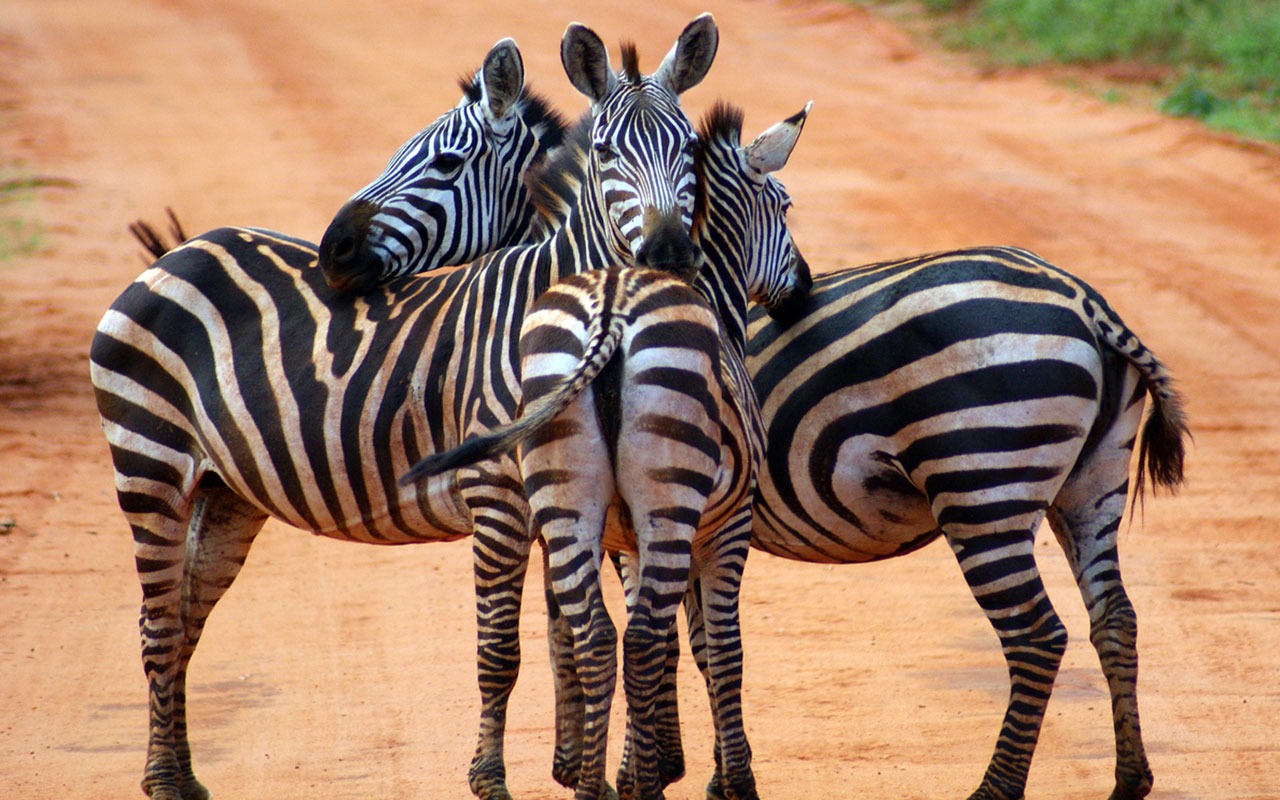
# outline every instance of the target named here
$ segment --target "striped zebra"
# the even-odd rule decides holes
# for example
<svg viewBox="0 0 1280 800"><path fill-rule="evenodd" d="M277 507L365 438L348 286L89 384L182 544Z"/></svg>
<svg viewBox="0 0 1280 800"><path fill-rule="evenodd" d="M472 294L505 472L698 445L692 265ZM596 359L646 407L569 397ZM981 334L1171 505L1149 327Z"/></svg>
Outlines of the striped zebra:
<svg viewBox="0 0 1280 800"><path fill-rule="evenodd" d="M1135 444L1139 452L1133 500L1140 500L1148 472L1156 486L1174 489L1181 483L1186 422L1167 371L1089 285L1032 254L1010 248L990 247L927 255L817 275L808 312L789 328L753 307L747 360L769 435L754 521L753 545L784 558L821 563L864 563L911 552L946 537L1001 641L1010 669L1011 692L1004 723L977 797L1020 797L1066 637L1044 593L1030 545L1045 516L1070 562L1091 620L1091 636L1111 693L1116 742L1116 798L1143 797L1153 783L1141 738L1136 699L1136 618L1120 578L1116 539L1129 493L1129 466ZM670 757L678 759L678 725L671 723ZM666 705L675 720L674 681L668 680ZM1149 396L1152 409L1143 424L1143 400Z"/></svg>
<svg viewBox="0 0 1280 800"><path fill-rule="evenodd" d="M618 784L623 796L656 797L672 777L659 740L657 695L667 662L669 637L682 596L700 611L698 652L713 702L719 789L738 798L757 796L740 704L742 657L736 600L750 539L755 473L763 456L764 434L743 358L748 297L782 313L802 298L810 283L807 266L792 242L784 218L791 201L771 173L784 166L807 118L808 107L741 149L742 112L717 104L703 126L700 183L707 199L706 226L699 237L708 261L695 278L698 292L672 274L642 269L610 269L568 276L534 302L520 335L523 411L518 421L421 460L401 481L408 483L509 452L524 443L519 460L535 532L545 543L551 616L566 623L571 635L558 646L573 653L572 676L582 709L558 706L558 713L579 716L581 753L563 754L579 799L601 796L610 704L616 683L617 635L602 598L599 567L605 549L629 552L628 623L623 637L628 729Z"/></svg>
<svg viewBox="0 0 1280 800"><path fill-rule="evenodd" d="M862 563L908 554L941 537L946 540L1002 644L1012 686L1004 720L988 770L972 798L1020 799L1067 633L1048 600L1035 561L1034 536L1046 517L1071 566L1090 618L1090 634L1111 694L1116 743L1115 800L1144 797L1153 781L1141 738L1136 691L1136 616L1121 581L1116 540L1129 492L1129 466L1135 443L1140 448L1132 502L1139 502L1148 473L1157 486L1175 489L1182 481L1186 418L1168 371L1093 288L1024 249L989 247L937 253L820 275L801 320L785 328L752 309L747 360L769 434L756 511L752 546L785 558L818 563ZM1152 406L1143 424L1144 399Z"/></svg>
<svg viewBox="0 0 1280 800"><path fill-rule="evenodd" d="M471 79L459 81L464 96L457 107L438 118L399 148L379 177L355 194L338 212L321 238L318 262L327 281L333 289L358 292L403 275L472 262L486 253L525 241L536 214L524 180L526 172L562 141L566 123L541 96L526 87L522 57L513 39L504 39L495 44Z"/></svg>
<svg viewBox="0 0 1280 800"><path fill-rule="evenodd" d="M91 375L103 428L111 451L119 503L132 530L143 597L140 622L144 668L149 684L150 740L142 788L155 799L190 800L209 795L192 770L185 715L186 668L213 606L234 580L258 531L269 517L333 538L385 545L450 540L474 532L482 728L471 772L472 791L484 798L508 797L501 747L506 704L518 665L518 610L528 548L527 509L519 484L491 470L475 470L419 488L402 490L395 479L417 459L513 418L518 400L515 334L531 301L555 280L587 263L614 263L630 252L665 265L693 257L694 131L679 107L678 95L702 80L716 53L715 21L706 14L691 22L653 76L640 75L635 47L623 46L623 71L615 76L598 35L579 24L568 26L561 48L566 71L593 103L576 135L586 141L546 170L545 180L571 180L578 188L576 203L552 237L536 245L510 248L448 275L394 281L361 295L333 290L314 264L318 252L307 242L262 230L223 228L193 239L162 257L121 294L102 318L90 348Z"/></svg>

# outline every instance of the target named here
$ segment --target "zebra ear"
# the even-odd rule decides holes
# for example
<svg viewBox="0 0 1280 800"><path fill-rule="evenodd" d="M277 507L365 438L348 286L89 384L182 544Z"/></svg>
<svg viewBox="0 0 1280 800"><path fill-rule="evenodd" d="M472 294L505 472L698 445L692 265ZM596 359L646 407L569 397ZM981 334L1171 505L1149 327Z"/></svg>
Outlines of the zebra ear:
<svg viewBox="0 0 1280 800"><path fill-rule="evenodd" d="M701 82L711 67L718 49L718 29L711 12L705 12L688 24L655 73L653 78L668 86L677 96Z"/></svg>
<svg viewBox="0 0 1280 800"><path fill-rule="evenodd" d="M743 149L749 166L762 174L768 174L780 170L785 166L802 130L812 105L811 100L801 111L789 118L770 127Z"/></svg>
<svg viewBox="0 0 1280 800"><path fill-rule="evenodd" d="M497 121L506 117L520 97L524 86L524 69L521 55L514 40L510 38L504 38L493 46L486 57L481 68L482 101L487 109L491 120Z"/></svg>
<svg viewBox="0 0 1280 800"><path fill-rule="evenodd" d="M611 68L607 51L602 41L596 33L582 24L574 22L567 27L562 40L561 53L562 64L573 86L596 104L616 86L618 80Z"/></svg>

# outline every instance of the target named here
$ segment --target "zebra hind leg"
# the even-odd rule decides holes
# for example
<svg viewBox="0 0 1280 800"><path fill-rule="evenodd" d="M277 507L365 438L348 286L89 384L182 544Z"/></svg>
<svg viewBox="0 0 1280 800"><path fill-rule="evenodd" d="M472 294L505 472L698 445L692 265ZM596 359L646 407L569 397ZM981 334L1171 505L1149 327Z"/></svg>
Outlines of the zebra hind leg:
<svg viewBox="0 0 1280 800"><path fill-rule="evenodd" d="M543 554L544 588L548 614L548 643L554 680L556 728L552 770L553 778L562 786L572 789L578 785L581 771L585 717L585 696L573 661L573 631L557 603L550 579L546 547L544 543Z"/></svg>
<svg viewBox="0 0 1280 800"><path fill-rule="evenodd" d="M982 782L968 800L1019 800L1023 798L1028 772L1048 702L1067 641L1067 633L1048 598L1034 560L1034 533L1041 516L1036 514L1036 526L1012 532L956 533L944 527L944 532L975 598L1000 638L1011 681L1010 698L995 750Z"/></svg>
<svg viewBox="0 0 1280 800"><path fill-rule="evenodd" d="M238 575L252 543L266 519L262 512L220 486L198 490L192 502L192 513L184 531L181 520L166 520L165 530L151 530L144 515L132 521L144 598L140 621L144 665L149 685L151 713L150 740L142 788L154 800L208 800L210 793L194 775L187 730L185 688L187 670L210 612Z"/></svg>
<svg viewBox="0 0 1280 800"><path fill-rule="evenodd" d="M666 652L660 680L654 699L654 723L660 787L665 788L685 776L686 769L680 725L678 705L678 666L680 655L679 629L674 616L666 636ZM634 578L634 555L629 559L623 554L614 554L614 563L626 591L629 609L638 593ZM687 609L692 601L690 593L686 592L684 601ZM688 591L692 591L692 582Z"/></svg>
<svg viewBox="0 0 1280 800"><path fill-rule="evenodd" d="M1105 441L1062 488L1049 511L1048 521L1067 557L1090 618L1090 640L1096 650L1110 691L1116 750L1115 787L1110 800L1136 800L1150 793L1154 780L1144 749L1139 719L1137 695L1137 617L1122 583L1118 558L1117 537L1126 500L1128 485L1128 464L1132 439L1125 435L1124 425L1120 429L1116 448L1107 448Z"/></svg>

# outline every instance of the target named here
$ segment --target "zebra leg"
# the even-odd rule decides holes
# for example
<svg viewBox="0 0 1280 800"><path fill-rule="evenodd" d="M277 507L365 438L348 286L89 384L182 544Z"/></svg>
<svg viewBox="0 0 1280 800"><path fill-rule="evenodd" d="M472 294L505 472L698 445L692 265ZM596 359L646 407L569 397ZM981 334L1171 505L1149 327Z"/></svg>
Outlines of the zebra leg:
<svg viewBox="0 0 1280 800"><path fill-rule="evenodd" d="M654 699L654 725L660 785L664 788L685 777L685 761L679 720L677 675L680 655L679 629L673 614L670 627L667 633L666 652L661 678ZM634 559L629 561L624 554L616 554L614 561L626 589L629 611L637 593L634 589ZM686 604L690 600L686 592Z"/></svg>
<svg viewBox="0 0 1280 800"><path fill-rule="evenodd" d="M745 733L741 703L743 657L739 612L739 592L749 546L751 510L749 503L716 538L694 553L697 566L706 656L705 674L710 689L716 736L716 773L707 789L707 798L747 799L758 797L751 765L751 749Z"/></svg>
<svg viewBox="0 0 1280 800"><path fill-rule="evenodd" d="M589 543L579 541L577 536L548 532L549 525L542 529L549 546L549 567L557 604L572 631L574 665L583 696L583 716L578 779L575 794L576 800L595 800L612 795L604 779L609 716L617 675L617 633L606 609L600 589L599 560Z"/></svg>
<svg viewBox="0 0 1280 800"><path fill-rule="evenodd" d="M713 697L710 671L708 662L706 632L702 604L701 580L697 575L696 564L684 601L690 646L697 667L704 680L709 701ZM713 775L706 788L706 795L709 800L720 800L725 797L723 785L724 779L721 767L721 745L718 727L715 732L713 752L714 770ZM712 712L714 716L715 706L712 701Z"/></svg>
<svg viewBox="0 0 1280 800"><path fill-rule="evenodd" d="M980 787L970 796L970 800L1018 800L1023 797L1027 776L1047 705L1067 641L1067 633L1048 598L1034 560L1034 532L1041 516L1036 514L1036 526L1011 532L955 533L944 526L944 532L971 589L1001 641L1011 681L1010 699L995 750Z"/></svg>
<svg viewBox="0 0 1280 800"><path fill-rule="evenodd" d="M648 524L637 532L638 553L634 597L629 606L628 622L624 636L624 684L628 705L626 745L618 777L618 788L621 798L660 798L664 787L657 736L657 702L670 649L670 632L674 629L681 599L689 584L690 546L694 531L690 524L650 514Z"/></svg>
<svg viewBox="0 0 1280 800"><path fill-rule="evenodd" d="M481 719L477 747L468 774L471 791L481 800L512 800L506 785L504 745L507 705L517 679L520 665L519 618L524 577L527 571L530 542L526 528L527 508L514 490L505 497L490 500L481 505L469 498L474 520L473 553L477 609L477 660L478 682L481 695Z"/></svg>
<svg viewBox="0 0 1280 800"><path fill-rule="evenodd" d="M1141 736L1136 689L1138 665L1136 615L1123 586L1118 557L1117 536L1128 493L1128 469L1142 408L1142 387L1136 387L1136 397L1075 471L1056 497L1047 519L1068 559L1090 618L1090 639L1097 652L1111 696L1116 747L1115 787L1110 800L1135 800L1149 794L1154 783Z"/></svg>
<svg viewBox="0 0 1280 800"><path fill-rule="evenodd" d="M585 717L585 698L574 662L573 631L558 605L551 585L547 546L542 546L543 558L544 589L548 613L548 643L554 680L556 719L556 729L552 773L555 780L565 788L576 788L579 782L582 754Z"/></svg>
<svg viewBox="0 0 1280 800"><path fill-rule="evenodd" d="M677 674L680 655L680 647L678 627L674 615L666 637L666 650L661 680L654 701L654 722L658 760L658 770L661 787L665 787L683 778L685 774L685 763L679 719L677 685Z"/></svg>
<svg viewBox="0 0 1280 800"><path fill-rule="evenodd" d="M209 614L239 573L253 541L267 518L261 511L221 486L198 490L191 504L192 513L183 530L183 519L170 517L151 527L161 516L135 512L127 514L133 527L136 559L144 593L140 622L144 666L149 684L151 725L149 747L142 788L154 800L207 800L211 793L197 780L192 767L185 712L185 686L187 669Z"/></svg>

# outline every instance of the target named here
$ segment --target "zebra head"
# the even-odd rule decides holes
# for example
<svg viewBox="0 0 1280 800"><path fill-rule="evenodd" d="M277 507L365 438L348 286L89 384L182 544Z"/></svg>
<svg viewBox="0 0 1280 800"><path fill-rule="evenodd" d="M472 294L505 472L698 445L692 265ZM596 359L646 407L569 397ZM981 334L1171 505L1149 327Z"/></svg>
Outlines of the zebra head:
<svg viewBox="0 0 1280 800"><path fill-rule="evenodd" d="M744 114L739 108L718 102L703 120L700 132L702 148L698 161L699 182L702 188L699 239L710 268L703 268L700 279L719 283L718 294L744 304L748 298L761 304L775 317L785 321L802 312L812 280L807 263L792 239L786 218L792 203L786 188L771 174L785 166L803 128L812 105L810 101L799 113L770 127L744 148L740 142Z"/></svg>
<svg viewBox="0 0 1280 800"><path fill-rule="evenodd" d="M383 173L349 199L331 222L320 241L319 264L329 285L337 290L362 291L396 277L469 262L490 251L521 240L533 214L523 177L532 164L561 141L565 125L541 97L525 89L522 58L514 40L504 39L495 44L472 79L460 82L464 95L460 103L406 142L392 157Z"/></svg>
<svg viewBox="0 0 1280 800"><path fill-rule="evenodd" d="M679 95L703 80L715 57L719 35L711 14L703 14L688 25L654 74L641 75L635 45L626 42L622 47L623 69L616 74L611 68L607 51L595 32L575 22L563 34L561 60L573 86L591 100L590 133L586 186L596 193L594 212L607 239L603 245L624 262L678 271L693 270L697 252L690 237L694 208L696 180L694 169L696 133L680 107Z"/></svg>

